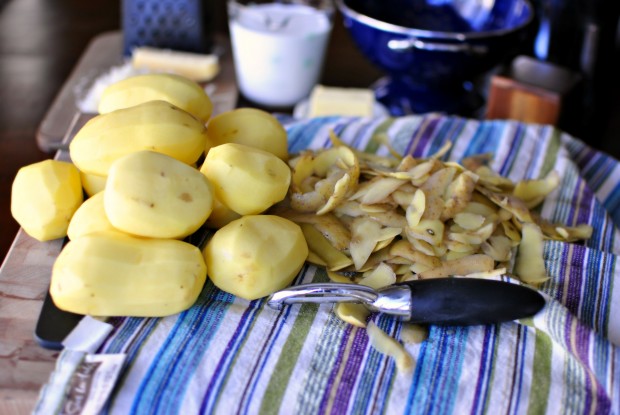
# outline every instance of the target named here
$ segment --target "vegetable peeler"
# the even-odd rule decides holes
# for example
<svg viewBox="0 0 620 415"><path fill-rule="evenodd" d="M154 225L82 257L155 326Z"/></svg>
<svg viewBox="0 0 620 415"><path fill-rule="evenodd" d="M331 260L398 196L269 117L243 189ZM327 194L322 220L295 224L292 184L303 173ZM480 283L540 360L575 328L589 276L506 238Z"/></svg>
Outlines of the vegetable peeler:
<svg viewBox="0 0 620 415"><path fill-rule="evenodd" d="M545 306L545 298L535 290L525 286L502 281L475 278L450 277L409 281L388 286L377 290L363 285L340 283L314 283L295 286L276 292L269 297L267 304L272 308L281 309L285 304L304 303L329 303L350 302L364 304L370 311L388 314L405 321L420 324L451 325L481 325L501 323L535 315Z"/></svg>

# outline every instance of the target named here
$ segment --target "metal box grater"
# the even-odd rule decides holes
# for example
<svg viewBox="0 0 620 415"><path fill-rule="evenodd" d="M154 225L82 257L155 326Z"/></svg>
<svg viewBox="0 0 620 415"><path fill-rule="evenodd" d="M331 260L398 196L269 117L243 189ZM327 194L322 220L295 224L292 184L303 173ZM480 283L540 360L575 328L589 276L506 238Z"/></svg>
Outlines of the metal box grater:
<svg viewBox="0 0 620 415"><path fill-rule="evenodd" d="M124 55L130 55L133 48L139 46L147 46L201 53L208 53L212 47L213 27L213 15L212 10L213 0L122 0L122 23L124 38Z"/></svg>

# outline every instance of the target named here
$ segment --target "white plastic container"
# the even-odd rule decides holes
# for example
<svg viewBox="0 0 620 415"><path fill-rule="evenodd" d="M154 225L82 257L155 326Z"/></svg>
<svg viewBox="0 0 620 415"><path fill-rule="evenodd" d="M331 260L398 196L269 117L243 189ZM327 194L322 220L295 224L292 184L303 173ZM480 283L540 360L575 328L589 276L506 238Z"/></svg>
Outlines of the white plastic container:
<svg viewBox="0 0 620 415"><path fill-rule="evenodd" d="M319 9L301 4L276 3L244 5L237 1L229 1L230 30L237 81L242 94L251 101L270 107L285 107L292 106L308 96L319 79L332 26L331 17L332 9Z"/></svg>

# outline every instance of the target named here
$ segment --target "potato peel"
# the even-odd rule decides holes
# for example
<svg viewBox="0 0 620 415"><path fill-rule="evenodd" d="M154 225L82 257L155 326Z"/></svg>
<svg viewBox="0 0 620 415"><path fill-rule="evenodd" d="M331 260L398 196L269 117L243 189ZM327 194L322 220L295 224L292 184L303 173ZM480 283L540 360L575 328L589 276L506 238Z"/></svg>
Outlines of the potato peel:
<svg viewBox="0 0 620 415"><path fill-rule="evenodd" d="M352 303L339 303L334 306L334 311L338 318L347 323L357 327L363 328L367 327L366 321L370 315L370 311L364 306L360 304Z"/></svg>
<svg viewBox="0 0 620 415"><path fill-rule="evenodd" d="M396 366L399 371L404 373L412 371L415 366L415 361L406 349L395 339L391 337L371 321L367 324L366 329L370 344L372 347L381 353L391 357L394 359Z"/></svg>
<svg viewBox="0 0 620 415"><path fill-rule="evenodd" d="M426 340L429 334L428 327L422 325L409 323L410 324L403 324L401 329L400 336L403 342L413 344L419 344Z"/></svg>
<svg viewBox="0 0 620 415"><path fill-rule="evenodd" d="M547 278L543 256L543 235L541 229L535 224L527 223L523 225L522 234L523 238L519 248L514 271L517 276L523 281L529 284L537 285L549 279Z"/></svg>
<svg viewBox="0 0 620 415"><path fill-rule="evenodd" d="M435 155L424 159L406 155L402 157L384 157L364 153L349 147L331 131L332 149L305 151L290 161L294 172L289 197L289 212L284 211L284 216L299 223L311 223L325 238L311 241L311 258L333 270L346 270L361 273L372 271L381 264L391 267L397 280L472 275L484 278L497 273L513 263L516 249L526 258L528 249L522 247L531 237L531 224L540 230L541 241L547 239L570 242L591 237L592 228L586 224L570 225L549 223L529 209L555 189L559 183L559 176L553 172L543 179L527 180L516 183L494 172L488 165L489 155L467 157L461 164L441 161L440 157L449 151L449 142ZM537 284L545 279L544 271L525 272L515 272L526 283ZM535 242L536 265L542 263L541 243ZM332 248L340 254L335 257ZM330 247L324 244L326 237Z"/></svg>

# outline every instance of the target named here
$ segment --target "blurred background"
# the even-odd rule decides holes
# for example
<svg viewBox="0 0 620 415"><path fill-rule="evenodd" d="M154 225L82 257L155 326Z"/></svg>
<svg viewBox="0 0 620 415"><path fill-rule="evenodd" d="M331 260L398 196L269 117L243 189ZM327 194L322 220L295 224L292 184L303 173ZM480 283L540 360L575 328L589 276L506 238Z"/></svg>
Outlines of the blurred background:
<svg viewBox="0 0 620 415"><path fill-rule="evenodd" d="M122 5L121 1L89 0L0 0L0 230L0 259L4 257L19 227L10 215L10 196L11 184L18 168L53 156L38 149L35 139L38 127L55 97L90 41L100 33L121 29ZM527 41L522 46L521 53L541 62L557 65L580 78L579 86L559 122L559 128L620 159L620 37L618 28L619 0L533 0L536 17ZM325 85L348 87L367 87L382 76L382 71L370 63L356 47L342 24L342 16L335 14L334 26L321 81ZM209 26L216 32L227 33L226 0L205 0ZM509 71L509 61L495 72Z"/></svg>

